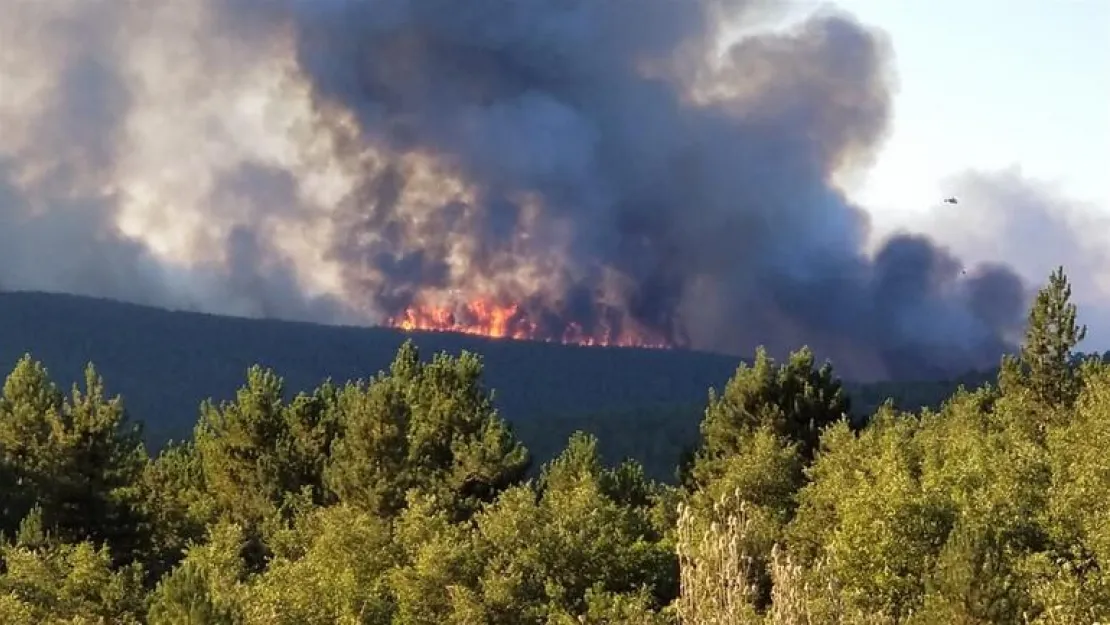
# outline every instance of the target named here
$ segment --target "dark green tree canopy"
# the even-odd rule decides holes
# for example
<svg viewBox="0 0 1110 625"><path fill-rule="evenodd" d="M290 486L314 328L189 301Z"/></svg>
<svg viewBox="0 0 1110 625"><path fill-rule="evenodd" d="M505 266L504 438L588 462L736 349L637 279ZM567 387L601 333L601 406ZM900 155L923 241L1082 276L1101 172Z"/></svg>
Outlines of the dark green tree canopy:
<svg viewBox="0 0 1110 625"><path fill-rule="evenodd" d="M121 398L106 396L104 383L91 364L85 370L84 391L75 386L67 397L53 384L44 366L25 355L5 381L0 402L0 479L4 480L0 506L4 512L1 529L10 535L33 508L38 508L43 526L63 540L91 539L110 542L120 558L129 559L140 546L134 502L136 494L134 487L147 460L138 426L129 422Z"/></svg>
<svg viewBox="0 0 1110 625"><path fill-rule="evenodd" d="M766 430L788 441L797 443L803 457L811 457L823 428L848 416L851 400L828 362L817 368L812 350L804 348L791 354L787 362L778 364L760 347L752 364L742 364L720 394L712 389L701 427L702 445L696 456L691 476L695 483L704 485L721 473L720 464L742 450L747 440L757 431Z"/></svg>
<svg viewBox="0 0 1110 625"><path fill-rule="evenodd" d="M336 395L343 433L334 444L326 472L326 483L340 500L389 517L401 510L410 489L438 495L440 501L462 517L468 516L506 487L522 479L529 466L528 454L494 408L492 395L481 384L482 366L480 357L464 352L458 358L439 353L429 362L421 361L415 344L406 341L388 371L365 383L348 384Z"/></svg>

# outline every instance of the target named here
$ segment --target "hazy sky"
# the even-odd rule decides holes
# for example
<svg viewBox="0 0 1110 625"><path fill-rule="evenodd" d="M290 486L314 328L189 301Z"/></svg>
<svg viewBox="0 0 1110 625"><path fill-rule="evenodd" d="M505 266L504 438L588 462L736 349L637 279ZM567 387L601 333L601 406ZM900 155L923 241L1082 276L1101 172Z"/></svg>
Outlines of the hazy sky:
<svg viewBox="0 0 1110 625"><path fill-rule="evenodd" d="M910 214L927 210L945 193L944 178L968 169L997 170L1019 165L1024 175L1058 185L1059 190L1073 199L1091 203L1110 213L1110 0L838 0L835 4L889 33L894 48L899 82L893 134L858 198L872 210L877 223L905 221Z"/></svg>

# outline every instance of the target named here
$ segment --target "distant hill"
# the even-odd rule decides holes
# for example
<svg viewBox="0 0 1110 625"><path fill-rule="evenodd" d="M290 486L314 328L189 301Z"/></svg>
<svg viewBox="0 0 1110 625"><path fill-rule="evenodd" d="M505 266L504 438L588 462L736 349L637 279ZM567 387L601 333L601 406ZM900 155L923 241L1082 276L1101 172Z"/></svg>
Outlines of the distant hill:
<svg viewBox="0 0 1110 625"><path fill-rule="evenodd" d="M403 341L411 336L423 352L471 350L485 359L487 385L495 390L498 406L533 453L542 460L560 449L575 428L596 432L608 457L636 456L650 469L673 466L682 446L696 442L697 426L709 387L722 385L739 365L739 358L691 351L592 347L490 339L449 333L407 333L387 328L343 327L176 312L107 300L59 294L0 292L0 364L7 373L21 355L28 352L46 364L55 380L68 386L80 377L86 362L94 362L112 393L122 393L132 417L142 421L151 447L190 436L203 398L230 399L244 379L247 368L256 363L271 367L285 378L290 393L311 389L327 377L340 381L367 377L386 367ZM935 382L918 385L853 386L853 395L864 412L890 394L908 408L933 403L951 393L954 383Z"/></svg>

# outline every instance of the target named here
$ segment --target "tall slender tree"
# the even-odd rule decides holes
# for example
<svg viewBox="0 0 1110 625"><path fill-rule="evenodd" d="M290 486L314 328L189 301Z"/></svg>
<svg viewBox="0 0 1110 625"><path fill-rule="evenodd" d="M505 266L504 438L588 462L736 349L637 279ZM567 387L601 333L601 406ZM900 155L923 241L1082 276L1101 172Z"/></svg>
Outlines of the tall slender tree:
<svg viewBox="0 0 1110 625"><path fill-rule="evenodd" d="M1076 305L1071 302L1072 288L1062 266L1050 274L1048 282L1039 292L1030 311L1024 340L1018 360L1010 359L1004 364L1003 383L1013 382L1015 375L1040 403L1046 406L1065 407L1072 405L1080 390L1081 380L1074 366L1075 348L1086 336L1087 327L1078 323Z"/></svg>

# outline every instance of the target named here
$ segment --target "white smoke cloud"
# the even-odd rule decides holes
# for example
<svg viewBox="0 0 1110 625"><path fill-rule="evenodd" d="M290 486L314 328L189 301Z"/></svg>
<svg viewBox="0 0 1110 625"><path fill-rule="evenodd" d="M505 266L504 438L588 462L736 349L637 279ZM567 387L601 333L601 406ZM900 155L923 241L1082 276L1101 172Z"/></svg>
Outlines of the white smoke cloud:
<svg viewBox="0 0 1110 625"><path fill-rule="evenodd" d="M67 291L232 314L342 319L342 307L315 300L336 291L339 267L322 256L333 225L328 214L347 183L326 139L313 129L314 108L303 82L297 79L290 40L277 31L245 41L219 29L217 16L205 2L28 1L4 0L0 60L0 215L5 241L0 251L0 282L5 288ZM243 228L251 233L250 254L244 254Z"/></svg>

